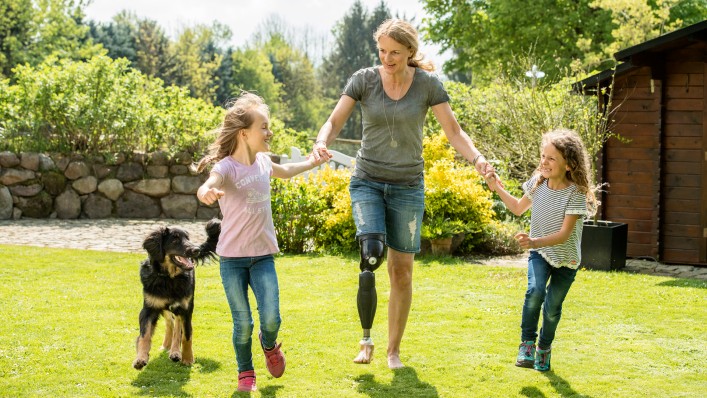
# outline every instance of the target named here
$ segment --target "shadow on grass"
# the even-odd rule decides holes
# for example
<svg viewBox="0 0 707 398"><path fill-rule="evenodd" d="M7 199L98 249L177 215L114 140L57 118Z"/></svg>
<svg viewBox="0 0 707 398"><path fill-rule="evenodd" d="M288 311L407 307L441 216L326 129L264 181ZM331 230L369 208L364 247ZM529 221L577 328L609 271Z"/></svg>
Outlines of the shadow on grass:
<svg viewBox="0 0 707 398"><path fill-rule="evenodd" d="M369 373L358 376L355 380L359 383L357 388L359 392L374 398L395 397L403 396L412 397L416 397L435 398L439 397L436 388L428 383L419 380L416 372L411 366L399 369L394 369L391 384L383 384L376 381L373 375Z"/></svg>
<svg viewBox="0 0 707 398"><path fill-rule="evenodd" d="M542 374L549 380L550 384L560 396L565 397L587 398L591 398L590 396L581 394L574 390L567 381L553 372L549 371ZM523 396L531 398L542 398L546 397L545 394L536 387L532 386L526 386L521 389L520 394Z"/></svg>
<svg viewBox="0 0 707 398"><path fill-rule="evenodd" d="M273 398L277 397L277 391L285 387L279 385L273 385L262 388L262 389L258 387L256 391L260 392L260 396L263 397ZM236 389L230 398L243 397L247 397L251 396L251 392L241 392Z"/></svg>
<svg viewBox="0 0 707 398"><path fill-rule="evenodd" d="M135 387L139 389L138 394L141 395L155 397L161 396L190 397L191 395L183 390L184 385L189 381L192 371L197 370L203 373L210 373L220 369L220 363L210 359L197 357L193 366L186 366L180 363L173 362L169 357L167 351L162 351L159 355L149 361L146 367L141 370L135 379L131 384Z"/></svg>
<svg viewBox="0 0 707 398"><path fill-rule="evenodd" d="M696 279L672 279L674 280L665 281L657 284L658 286L681 287L689 287L696 288L707 289L707 281Z"/></svg>

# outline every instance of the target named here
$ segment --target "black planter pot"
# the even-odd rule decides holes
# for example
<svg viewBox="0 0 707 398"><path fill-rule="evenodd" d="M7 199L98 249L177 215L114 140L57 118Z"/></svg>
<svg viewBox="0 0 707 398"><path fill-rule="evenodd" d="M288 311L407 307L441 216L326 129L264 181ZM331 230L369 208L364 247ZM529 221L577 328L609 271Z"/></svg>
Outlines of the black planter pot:
<svg viewBox="0 0 707 398"><path fill-rule="evenodd" d="M626 263L626 258L628 225L624 223L588 220L584 222L583 229L581 247L581 266L588 269L603 270L616 270L624 268Z"/></svg>

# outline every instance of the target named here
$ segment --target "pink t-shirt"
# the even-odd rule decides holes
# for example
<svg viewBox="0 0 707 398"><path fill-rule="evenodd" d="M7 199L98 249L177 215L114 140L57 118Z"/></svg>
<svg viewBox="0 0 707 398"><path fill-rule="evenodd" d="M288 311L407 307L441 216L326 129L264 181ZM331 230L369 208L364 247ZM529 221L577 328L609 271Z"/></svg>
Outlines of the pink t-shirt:
<svg viewBox="0 0 707 398"><path fill-rule="evenodd" d="M219 239L216 250L217 255L228 257L252 257L278 253L279 250L273 223L270 198L270 178L272 174L272 162L267 154L257 153L255 162L251 165L243 165L231 157L224 158L213 167L212 172L220 174L223 178L223 184L221 188L226 194L218 200L223 217Z"/></svg>

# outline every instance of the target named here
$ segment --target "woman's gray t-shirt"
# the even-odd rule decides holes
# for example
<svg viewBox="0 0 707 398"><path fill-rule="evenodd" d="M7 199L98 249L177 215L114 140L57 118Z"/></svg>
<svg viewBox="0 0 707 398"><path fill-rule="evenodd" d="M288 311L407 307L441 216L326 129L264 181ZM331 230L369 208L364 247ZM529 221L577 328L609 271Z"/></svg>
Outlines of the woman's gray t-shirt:
<svg viewBox="0 0 707 398"><path fill-rule="evenodd" d="M384 91L378 67L370 67L358 71L352 75L342 93L361 103L363 131L361 147L357 153L353 175L360 178L381 182L400 184L417 184L423 174L424 165L422 153L423 126L428 109L432 106L449 101L449 97L437 75L416 67L411 86L405 95L397 102L388 97Z"/></svg>

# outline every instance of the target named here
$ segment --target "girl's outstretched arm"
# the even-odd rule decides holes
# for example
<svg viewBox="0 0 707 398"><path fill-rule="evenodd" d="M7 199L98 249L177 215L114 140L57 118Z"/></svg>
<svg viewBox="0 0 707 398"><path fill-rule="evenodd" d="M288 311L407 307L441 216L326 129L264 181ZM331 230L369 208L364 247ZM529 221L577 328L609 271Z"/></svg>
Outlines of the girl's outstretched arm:
<svg viewBox="0 0 707 398"><path fill-rule="evenodd" d="M495 173L489 173L484 176L487 184L491 190L496 192L506 206L514 215L519 216L529 209L532 203L528 197L524 195L519 199L513 196L505 190L503 186L499 181Z"/></svg>
<svg viewBox="0 0 707 398"><path fill-rule="evenodd" d="M311 169L327 162L330 158L327 152L321 152L319 159L315 159L311 154L308 156L307 160L299 162L280 164L272 163L273 171L272 176L276 178L284 178L282 179L290 178L303 172Z"/></svg>

